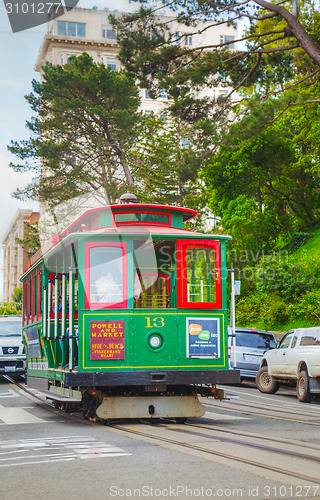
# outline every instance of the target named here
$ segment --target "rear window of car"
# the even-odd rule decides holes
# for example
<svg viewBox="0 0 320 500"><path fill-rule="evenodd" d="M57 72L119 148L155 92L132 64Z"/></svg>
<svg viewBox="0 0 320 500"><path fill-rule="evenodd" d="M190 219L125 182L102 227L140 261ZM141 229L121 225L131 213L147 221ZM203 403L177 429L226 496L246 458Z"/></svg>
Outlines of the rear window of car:
<svg viewBox="0 0 320 500"><path fill-rule="evenodd" d="M241 332L236 331L236 342L237 346L251 347L256 348L267 348L267 349L276 347L276 343L273 335L263 333L249 332Z"/></svg>
<svg viewBox="0 0 320 500"><path fill-rule="evenodd" d="M0 318L0 337L17 336L17 337L21 336L22 322L22 320L17 318L18 319L8 320L1 320Z"/></svg>
<svg viewBox="0 0 320 500"><path fill-rule="evenodd" d="M300 342L300 346L319 346L320 344L320 329L316 328L318 329L313 329L305 330L302 335Z"/></svg>

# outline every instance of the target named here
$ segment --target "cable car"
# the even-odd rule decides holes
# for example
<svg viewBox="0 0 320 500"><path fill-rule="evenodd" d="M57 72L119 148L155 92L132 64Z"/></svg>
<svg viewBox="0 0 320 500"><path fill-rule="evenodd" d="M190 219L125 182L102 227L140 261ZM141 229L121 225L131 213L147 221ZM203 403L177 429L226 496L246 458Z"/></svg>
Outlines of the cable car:
<svg viewBox="0 0 320 500"><path fill-rule="evenodd" d="M105 420L123 418L169 417L183 423L188 417L200 417L206 412L197 395L220 397L225 396L217 383L239 383L239 372L228 368L227 291L226 244L230 237L222 234L205 234L184 229L183 224L197 215L194 210L182 207L137 203L129 196L121 203L87 211L60 234L54 236L49 244L32 257L29 269L23 274L23 336L27 358L27 386L43 393L60 407L68 409L81 407L85 418Z"/></svg>

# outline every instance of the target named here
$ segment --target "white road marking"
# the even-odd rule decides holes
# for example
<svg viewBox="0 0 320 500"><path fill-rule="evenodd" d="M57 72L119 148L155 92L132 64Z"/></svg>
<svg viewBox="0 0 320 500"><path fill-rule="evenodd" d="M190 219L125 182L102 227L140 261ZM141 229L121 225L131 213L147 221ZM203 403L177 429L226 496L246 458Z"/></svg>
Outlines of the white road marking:
<svg viewBox="0 0 320 500"><path fill-rule="evenodd" d="M207 412L201 417L204 418L214 420L225 420L223 421L229 420L227 421L236 420L250 420L253 418L249 417L243 417L230 415L219 413L218 413L215 411L211 412Z"/></svg>
<svg viewBox="0 0 320 500"><path fill-rule="evenodd" d="M81 437L68 438L63 437L57 438L41 438L17 440L5 441L0 441L0 468L40 463L63 461L104 458L124 456L130 456L131 454L120 448L107 443L95 440L89 437Z"/></svg>
<svg viewBox="0 0 320 500"><path fill-rule="evenodd" d="M0 410L0 420L2 420L4 424L9 425L26 424L30 424L49 423L49 421L40 418L33 415L22 408L16 407L11 408L1 407Z"/></svg>
<svg viewBox="0 0 320 500"><path fill-rule="evenodd" d="M266 401L268 401L269 405L270 405L274 404L278 406L299 408L301 411L302 405L301 407L301 402L293 402L281 400L278 396L282 396L281 395L280 391L277 396L277 399L269 396L268 395L264 396L257 394L250 393L242 391L238 391L233 389L228 388L228 390L235 394L239 394L239 398L241 401L241 396L250 396L251 398L262 399ZM320 411L320 406L318 405L308 405L308 411ZM250 402L254 403L254 399L251 399ZM294 392L292 395L295 396Z"/></svg>
<svg viewBox="0 0 320 500"><path fill-rule="evenodd" d="M18 393L17 395L17 392L11 389L10 389L6 392L0 392L0 398L5 398L20 397Z"/></svg>

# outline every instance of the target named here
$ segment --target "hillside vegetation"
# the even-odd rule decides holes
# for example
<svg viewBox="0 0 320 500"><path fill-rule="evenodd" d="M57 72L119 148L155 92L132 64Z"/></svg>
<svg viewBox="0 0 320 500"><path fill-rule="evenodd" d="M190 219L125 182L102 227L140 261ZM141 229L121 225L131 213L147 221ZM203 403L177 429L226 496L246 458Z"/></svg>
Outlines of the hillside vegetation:
<svg viewBox="0 0 320 500"><path fill-rule="evenodd" d="M308 235L300 233L296 234L289 245L282 249L260 259L254 268L253 278L244 283L244 296L237 298L236 305L236 325L260 328L278 331L286 331L292 328L320 325L320 227ZM295 247L299 247L296 251L291 251Z"/></svg>

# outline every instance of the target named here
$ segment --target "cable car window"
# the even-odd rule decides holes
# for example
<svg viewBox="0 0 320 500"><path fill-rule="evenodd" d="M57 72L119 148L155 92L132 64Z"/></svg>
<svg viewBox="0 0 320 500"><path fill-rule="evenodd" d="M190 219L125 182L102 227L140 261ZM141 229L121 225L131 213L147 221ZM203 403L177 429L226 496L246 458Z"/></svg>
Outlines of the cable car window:
<svg viewBox="0 0 320 500"><path fill-rule="evenodd" d="M27 322L30 323L32 322L32 281L31 276L28 280L28 318Z"/></svg>
<svg viewBox="0 0 320 500"><path fill-rule="evenodd" d="M198 240L194 241L190 240L181 240L177 242L177 251L178 279L177 283L178 289L178 307L209 308L221 308L221 275L220 252L220 246L219 241L214 241Z"/></svg>
<svg viewBox="0 0 320 500"><path fill-rule="evenodd" d="M146 223L146 222L162 224L169 224L169 214L145 213L115 213L114 216L115 223Z"/></svg>
<svg viewBox="0 0 320 500"><path fill-rule="evenodd" d="M141 284L141 292L139 298L135 302L135 308L164 308L169 307L170 301L170 279L169 275L158 275L150 273L148 274L144 273L141 277L139 276Z"/></svg>
<svg viewBox="0 0 320 500"><path fill-rule="evenodd" d="M26 280L23 285L24 289L23 298L23 325L25 326L27 323L27 295L28 285L28 281Z"/></svg>
<svg viewBox="0 0 320 500"><path fill-rule="evenodd" d="M126 260L124 254L123 243L86 243L86 277L85 281L86 307L92 308L119 307L126 307L127 284L126 275Z"/></svg>
<svg viewBox="0 0 320 500"><path fill-rule="evenodd" d="M38 309L38 288L37 275L36 271L33 275L32 279L33 295L33 299L32 316L32 320L34 323L37 319Z"/></svg>
<svg viewBox="0 0 320 500"><path fill-rule="evenodd" d="M171 240L157 239L146 238L146 240L142 239L134 241L134 284L133 291L135 308L166 308L173 307L175 298L174 293L170 294L170 281L173 288L174 277L174 273L173 264L175 252L175 241Z"/></svg>
<svg viewBox="0 0 320 500"><path fill-rule="evenodd" d="M187 259L187 302L216 302L215 258L215 250L211 248L188 248L186 253Z"/></svg>
<svg viewBox="0 0 320 500"><path fill-rule="evenodd" d="M43 305L42 284L43 276L42 274L43 272L41 267L38 272L38 319L41 319L43 311Z"/></svg>

